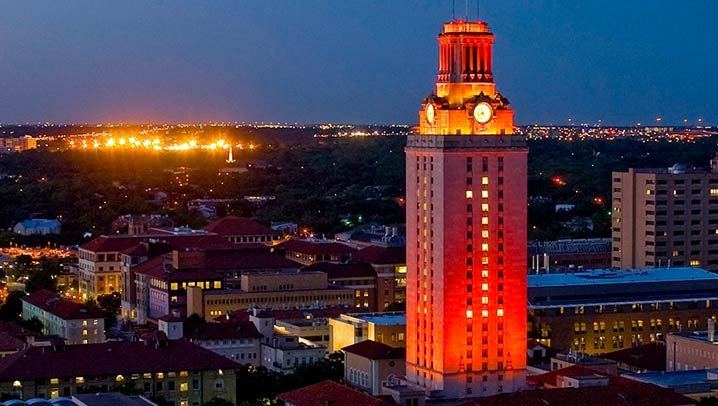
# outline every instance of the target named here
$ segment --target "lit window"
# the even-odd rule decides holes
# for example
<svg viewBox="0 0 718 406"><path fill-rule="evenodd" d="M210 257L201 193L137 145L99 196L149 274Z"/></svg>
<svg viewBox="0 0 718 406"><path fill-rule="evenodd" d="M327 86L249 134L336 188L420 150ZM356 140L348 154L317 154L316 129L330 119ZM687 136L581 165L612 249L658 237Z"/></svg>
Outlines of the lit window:
<svg viewBox="0 0 718 406"><path fill-rule="evenodd" d="M123 375L117 375L115 379L116 381L117 382L121 382L125 380L123 379L125 379Z"/></svg>
<svg viewBox="0 0 718 406"><path fill-rule="evenodd" d="M76 383L79 384L84 384L85 380L84 377L76 377L75 380Z"/></svg>
<svg viewBox="0 0 718 406"><path fill-rule="evenodd" d="M85 336L89 335L88 334L88 330L87 329L83 329L82 331L82 335Z"/></svg>
<svg viewBox="0 0 718 406"><path fill-rule="evenodd" d="M57 378L51 378L50 380L50 384L55 385L59 384L59 379Z"/></svg>
<svg viewBox="0 0 718 406"><path fill-rule="evenodd" d="M482 291L487 291L489 290L489 286L488 283L483 283L482 286Z"/></svg>
<svg viewBox="0 0 718 406"><path fill-rule="evenodd" d="M82 322L82 326L86 326L88 325L88 321L87 320L83 320Z"/></svg>
<svg viewBox="0 0 718 406"><path fill-rule="evenodd" d="M489 262L489 258L487 257L482 257L482 265L488 265Z"/></svg>
<svg viewBox="0 0 718 406"><path fill-rule="evenodd" d="M222 285L222 282L220 281L214 281L213 284L213 288L216 289L221 289Z"/></svg>
<svg viewBox="0 0 718 406"><path fill-rule="evenodd" d="M650 189L646 189L646 195L652 195L653 193L654 192Z"/></svg>
<svg viewBox="0 0 718 406"><path fill-rule="evenodd" d="M188 391L188 384L185 380L185 382L180 382L180 391L184 392Z"/></svg>
<svg viewBox="0 0 718 406"><path fill-rule="evenodd" d="M484 185L488 185L489 183L489 178L487 177L482 177L482 184Z"/></svg>
<svg viewBox="0 0 718 406"><path fill-rule="evenodd" d="M482 310L482 316L483 318L487 318L489 315L489 314L488 310Z"/></svg>
<svg viewBox="0 0 718 406"><path fill-rule="evenodd" d="M22 386L21 382L17 380L15 381L13 381L12 386L15 388L21 388Z"/></svg>
<svg viewBox="0 0 718 406"><path fill-rule="evenodd" d="M710 191L710 195L714 196L718 195L718 189L715 188L711 188Z"/></svg>
<svg viewBox="0 0 718 406"><path fill-rule="evenodd" d="M700 261L698 260L691 260L690 263L691 266L698 266L700 265Z"/></svg>
<svg viewBox="0 0 718 406"><path fill-rule="evenodd" d="M489 274L488 270L482 270L482 278L488 278Z"/></svg>
<svg viewBox="0 0 718 406"><path fill-rule="evenodd" d="M482 205L482 211L484 212L488 212L489 210L489 205L485 203L483 204Z"/></svg>
<svg viewBox="0 0 718 406"><path fill-rule="evenodd" d="M467 190L466 193L466 198L468 199L472 199L473 197L473 191Z"/></svg>
<svg viewBox="0 0 718 406"><path fill-rule="evenodd" d="M489 298L487 296L483 296L482 299L482 304L487 305L489 302Z"/></svg>
<svg viewBox="0 0 718 406"><path fill-rule="evenodd" d="M504 310L502 309L497 309L497 316L502 317L504 316Z"/></svg>
<svg viewBox="0 0 718 406"><path fill-rule="evenodd" d="M489 236L489 231L487 230L482 230L481 234L482 236L482 238L488 238Z"/></svg>
<svg viewBox="0 0 718 406"><path fill-rule="evenodd" d="M482 251L488 251L489 249L489 245L488 243L484 243L480 246L482 247Z"/></svg>
<svg viewBox="0 0 718 406"><path fill-rule="evenodd" d="M482 198L486 198L490 197L487 195L489 194L487 190L483 190L481 194L482 194Z"/></svg>
<svg viewBox="0 0 718 406"><path fill-rule="evenodd" d="M467 310L466 313L466 317L468 318L472 318L473 316L473 311L471 310Z"/></svg>
<svg viewBox="0 0 718 406"><path fill-rule="evenodd" d="M487 225L488 223L488 219L489 221L488 217L482 217L482 223L483 225Z"/></svg>

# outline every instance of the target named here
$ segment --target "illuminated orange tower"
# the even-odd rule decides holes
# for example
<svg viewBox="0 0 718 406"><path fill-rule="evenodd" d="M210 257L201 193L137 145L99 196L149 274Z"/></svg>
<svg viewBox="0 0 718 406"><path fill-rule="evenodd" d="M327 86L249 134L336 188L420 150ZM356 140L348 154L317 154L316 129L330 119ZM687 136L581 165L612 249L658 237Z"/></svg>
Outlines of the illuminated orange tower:
<svg viewBox="0 0 718 406"><path fill-rule="evenodd" d="M496 91L492 68L492 48L494 37L485 22L454 21L445 24L439 37L439 68L435 92L424 100L420 114L420 135L409 136L406 149L407 219L407 380L412 384L425 388L428 396L449 399L482 396L522 389L525 383L526 354L527 224L527 150L525 137L513 135L513 112L507 99Z"/></svg>

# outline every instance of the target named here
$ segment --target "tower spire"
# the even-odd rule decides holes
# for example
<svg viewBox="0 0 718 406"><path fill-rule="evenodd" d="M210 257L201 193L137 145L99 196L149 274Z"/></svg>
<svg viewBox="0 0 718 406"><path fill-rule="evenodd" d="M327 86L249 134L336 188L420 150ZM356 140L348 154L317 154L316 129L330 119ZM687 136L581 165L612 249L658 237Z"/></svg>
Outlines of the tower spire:
<svg viewBox="0 0 718 406"><path fill-rule="evenodd" d="M233 158L233 149L231 144L230 144L229 148L229 152L228 159L225 161L228 163L232 163L236 162Z"/></svg>

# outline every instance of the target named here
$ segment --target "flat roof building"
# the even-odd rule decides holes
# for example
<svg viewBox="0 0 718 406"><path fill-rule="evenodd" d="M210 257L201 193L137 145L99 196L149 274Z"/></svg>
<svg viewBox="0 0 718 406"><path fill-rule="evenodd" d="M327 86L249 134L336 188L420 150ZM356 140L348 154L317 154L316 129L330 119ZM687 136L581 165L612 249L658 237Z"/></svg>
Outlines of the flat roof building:
<svg viewBox="0 0 718 406"><path fill-rule="evenodd" d="M659 266L668 264L676 266L699 266L712 271L718 270L718 171L693 169L677 164L670 168L637 169L632 168L625 172L612 172L612 267L617 268L639 268Z"/></svg>
<svg viewBox="0 0 718 406"><path fill-rule="evenodd" d="M687 329L695 330L707 328L706 320L718 313L718 275L698 268L652 268L637 270L596 270L573 273L528 275L529 331L532 338L561 351L572 351L598 354L654 341L662 335Z"/></svg>

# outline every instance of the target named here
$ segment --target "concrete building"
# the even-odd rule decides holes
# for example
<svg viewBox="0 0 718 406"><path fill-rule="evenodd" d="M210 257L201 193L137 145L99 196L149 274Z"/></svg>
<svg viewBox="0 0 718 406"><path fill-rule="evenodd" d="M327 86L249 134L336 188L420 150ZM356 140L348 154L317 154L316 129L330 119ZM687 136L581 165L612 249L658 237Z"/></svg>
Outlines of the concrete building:
<svg viewBox="0 0 718 406"><path fill-rule="evenodd" d="M32 218L34 219L25 220L16 224L13 229L14 232L25 236L34 235L61 234L61 223L55 219L50 219Z"/></svg>
<svg viewBox="0 0 718 406"><path fill-rule="evenodd" d="M250 317L250 321L254 324L259 333L263 336L261 346L261 365L273 371L284 373L292 373L298 366L305 365L310 365L323 359L327 348L276 328L276 320L271 313L260 311L255 311Z"/></svg>
<svg viewBox="0 0 718 406"><path fill-rule="evenodd" d="M605 269L611 267L611 240L607 238L598 238L594 239L573 239L550 241L530 241L528 245L528 252L532 273L547 272L573 272L585 269Z"/></svg>
<svg viewBox="0 0 718 406"><path fill-rule="evenodd" d="M248 322L230 323L205 323L190 325L189 324L184 336L191 342L215 353L223 356L241 364L248 364L259 366L261 362L260 349L263 336L259 332L254 323L247 321Z"/></svg>
<svg viewBox="0 0 718 406"><path fill-rule="evenodd" d="M187 314L197 314L209 321L234 311L253 308L294 309L298 308L303 309L330 307L352 308L355 302L353 289L330 285L327 279L327 274L322 272L261 272L241 274L241 283L239 289L230 289L207 291L193 287L188 287Z"/></svg>
<svg viewBox="0 0 718 406"><path fill-rule="evenodd" d="M145 342L110 342L99 344L40 347L32 347L4 358L0 368L0 392L23 398L39 397L54 398L62 396L68 397L100 388L106 391L125 382L131 382L146 397L161 397L177 405L202 404L217 396L236 404L236 373L237 363L183 340L170 341L160 338Z"/></svg>
<svg viewBox="0 0 718 406"><path fill-rule="evenodd" d="M354 290L354 307L356 311L361 311L370 312L377 311L378 293L377 289L378 281L377 272L370 264L358 262L346 263L341 264L328 262L319 262L303 268L301 272L322 272L327 274L328 282L333 286L339 286Z"/></svg>
<svg viewBox="0 0 718 406"><path fill-rule="evenodd" d="M626 172L612 172L612 267L617 268L636 268L668 266L697 266L713 271L718 270L718 166L709 171L687 168L681 164L670 168L650 169L630 169Z"/></svg>
<svg viewBox="0 0 718 406"><path fill-rule="evenodd" d="M698 268L650 268L639 270L595 270L575 273L528 275L528 291L530 336L542 343L564 352L572 351L580 353L599 354L652 342L665 335L683 330L698 330L707 328L706 320L718 314L718 275Z"/></svg>
<svg viewBox="0 0 718 406"><path fill-rule="evenodd" d="M439 37L439 70L434 92L424 99L419 116L419 135L409 135L406 149L407 325L407 383L424 388L428 397L448 399L482 396L523 389L525 385L526 353L527 187L527 150L525 137L513 134L513 111L508 100L497 91L492 68L492 49L494 37L486 23L460 20L445 23Z"/></svg>
<svg viewBox="0 0 718 406"><path fill-rule="evenodd" d="M198 289L210 291L221 291L224 286L224 277L220 274L205 269L203 252L199 251L176 251L156 257L134 268L137 303L135 307L138 313L145 314L147 318L154 319L176 312L181 318L192 314L187 314L187 296L188 288L194 287Z"/></svg>
<svg viewBox="0 0 718 406"><path fill-rule="evenodd" d="M680 371L715 368L718 364L718 341L715 336L715 323L712 319L708 321L709 326L709 330L705 331L685 332L670 334L666 335L666 371Z"/></svg>
<svg viewBox="0 0 718 406"><path fill-rule="evenodd" d="M406 344L406 314L402 312L389 312L385 313L356 313L342 314L338 317L329 319L330 333L330 352L338 351L353 344L366 340L370 340L396 348L405 348Z"/></svg>
<svg viewBox="0 0 718 406"><path fill-rule="evenodd" d="M405 245L398 246L379 244L381 245L373 245L362 249L352 254L352 259L358 261L368 263L376 270L377 276L377 284L376 288L377 294L377 311L384 311L391 306L406 303L406 249Z"/></svg>
<svg viewBox="0 0 718 406"><path fill-rule="evenodd" d="M375 396L381 395L384 384L405 375L405 348L396 348L370 340L365 340L342 349L345 355L344 362L344 382L351 386Z"/></svg>
<svg viewBox="0 0 718 406"><path fill-rule="evenodd" d="M276 249L284 251L287 258L305 265L310 265L317 262L331 262L340 263L348 261L356 250L349 246L341 243L325 240L308 240L292 239L278 244Z"/></svg>
<svg viewBox="0 0 718 406"><path fill-rule="evenodd" d="M55 293L45 290L39 290L23 298L22 316L26 321L36 317L43 325L43 333L49 335L56 335L65 339L68 344L92 344L105 342L105 333L104 316L100 313L89 310L84 305L61 298Z"/></svg>

